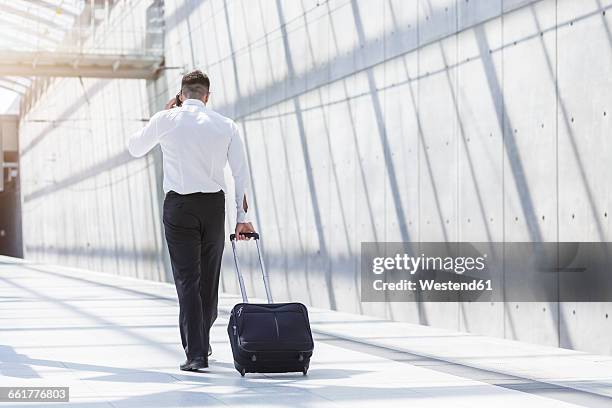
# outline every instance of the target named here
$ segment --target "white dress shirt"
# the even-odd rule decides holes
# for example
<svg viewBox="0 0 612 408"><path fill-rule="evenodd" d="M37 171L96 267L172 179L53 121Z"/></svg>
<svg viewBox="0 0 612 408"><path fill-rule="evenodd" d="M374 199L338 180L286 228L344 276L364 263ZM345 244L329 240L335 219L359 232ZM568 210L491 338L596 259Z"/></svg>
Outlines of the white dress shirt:
<svg viewBox="0 0 612 408"><path fill-rule="evenodd" d="M136 157L142 157L159 143L163 153L163 188L166 193L171 190L183 195L198 192L216 192L220 190L226 191L224 179L224 167L229 163L235 184L235 201L237 212L237 222L248 222L247 214L243 207L243 199L246 195L249 177L249 173L242 142L238 127L234 121L221 115L206 107L202 100L188 99L183 102L182 106L158 112L152 117L147 125L130 137L128 148L130 154Z"/></svg>

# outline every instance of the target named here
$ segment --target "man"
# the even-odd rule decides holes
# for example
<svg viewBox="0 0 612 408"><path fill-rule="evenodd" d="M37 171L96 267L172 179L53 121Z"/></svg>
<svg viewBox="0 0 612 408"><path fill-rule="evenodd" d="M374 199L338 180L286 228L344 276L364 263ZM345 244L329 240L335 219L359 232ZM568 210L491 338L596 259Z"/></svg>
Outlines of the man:
<svg viewBox="0 0 612 408"><path fill-rule="evenodd" d="M247 216L248 207L246 195L249 175L242 142L237 125L231 120L206 107L209 98L210 81L206 74L197 70L187 74L182 78L179 108L174 97L170 100L163 111L156 113L145 127L134 134L130 139L128 149L133 156L142 157L159 143L163 152L164 190L166 194L163 211L163 221L180 308L179 319L181 339L188 360L180 366L180 370L193 371L208 367L208 357L212 352L209 342L210 329L217 316L218 285L224 242L225 195L224 168L229 161L235 184L235 200L237 212L237 221L235 232L238 239L246 239L240 234L255 231Z"/></svg>

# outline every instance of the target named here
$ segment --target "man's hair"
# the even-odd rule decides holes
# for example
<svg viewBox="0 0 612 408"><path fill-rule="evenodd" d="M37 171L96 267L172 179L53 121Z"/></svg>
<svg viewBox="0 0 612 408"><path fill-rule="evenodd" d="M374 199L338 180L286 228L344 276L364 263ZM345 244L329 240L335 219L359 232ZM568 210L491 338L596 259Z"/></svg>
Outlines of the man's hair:
<svg viewBox="0 0 612 408"><path fill-rule="evenodd" d="M183 76L181 84L181 89L184 96L188 99L200 99L209 92L210 84L210 80L206 74L199 70L195 70L188 73Z"/></svg>

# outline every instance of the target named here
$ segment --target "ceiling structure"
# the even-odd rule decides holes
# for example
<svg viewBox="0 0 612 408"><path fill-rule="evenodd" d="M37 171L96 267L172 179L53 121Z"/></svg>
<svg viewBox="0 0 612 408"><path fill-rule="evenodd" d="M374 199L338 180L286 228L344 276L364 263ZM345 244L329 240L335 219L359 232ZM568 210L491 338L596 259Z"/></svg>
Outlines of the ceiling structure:
<svg viewBox="0 0 612 408"><path fill-rule="evenodd" d="M26 93L34 77L67 77L134 78L153 78L163 63L163 53L155 51L114 48L100 48L95 37L99 26L104 22L108 22L111 9L116 6L130 7L130 0L0 0L0 88L6 89L20 95Z"/></svg>

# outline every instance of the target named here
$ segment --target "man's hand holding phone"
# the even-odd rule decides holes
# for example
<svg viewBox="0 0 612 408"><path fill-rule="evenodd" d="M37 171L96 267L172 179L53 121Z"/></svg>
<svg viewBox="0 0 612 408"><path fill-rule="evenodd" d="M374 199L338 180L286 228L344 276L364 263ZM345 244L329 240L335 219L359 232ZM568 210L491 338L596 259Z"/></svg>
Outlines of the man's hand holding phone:
<svg viewBox="0 0 612 408"><path fill-rule="evenodd" d="M173 108L175 107L179 107L183 104L182 103L180 99L180 91L176 96L170 99L165 105L164 110L168 110Z"/></svg>

